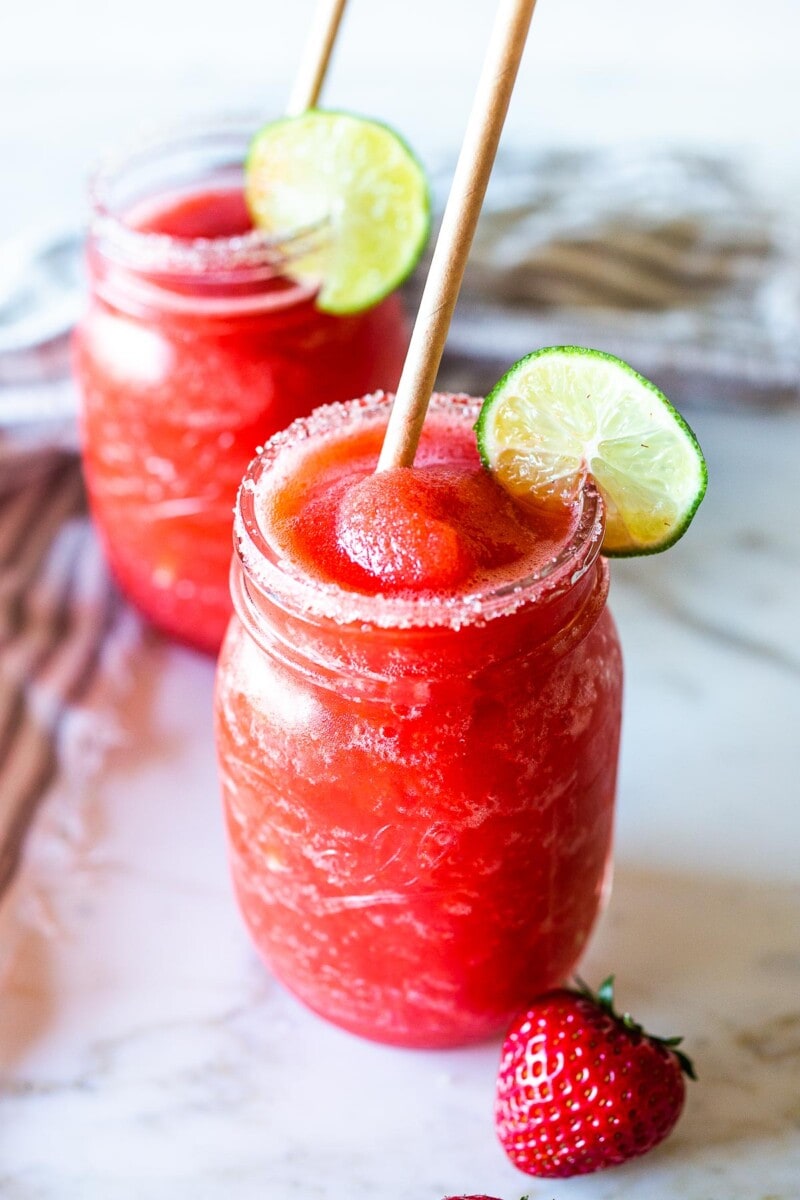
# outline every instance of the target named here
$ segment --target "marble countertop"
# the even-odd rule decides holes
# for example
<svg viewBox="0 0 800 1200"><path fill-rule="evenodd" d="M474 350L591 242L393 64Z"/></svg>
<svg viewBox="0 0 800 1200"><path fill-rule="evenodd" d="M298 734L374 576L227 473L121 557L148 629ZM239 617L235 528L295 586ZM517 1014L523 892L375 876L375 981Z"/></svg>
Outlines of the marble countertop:
<svg viewBox="0 0 800 1200"><path fill-rule="evenodd" d="M146 636L121 724L119 745L91 789L52 791L30 839L24 868L0 912L0 1196L5 1200L401 1200L432 1200L462 1192L553 1200L671 1200L796 1200L800 1195L800 906L797 797L800 657L795 598L800 590L800 524L795 483L800 450L800 412L690 414L710 458L709 496L686 540L664 557L614 565L612 599L626 653L627 684L614 891L582 970L593 981L615 970L621 1002L658 1032L683 1032L700 1074L675 1135L646 1158L598 1176L554 1183L529 1180L508 1164L494 1138L491 1110L498 1044L445 1053L402 1051L368 1044L324 1024L289 997L258 963L235 912L226 870L210 728L211 662Z"/></svg>

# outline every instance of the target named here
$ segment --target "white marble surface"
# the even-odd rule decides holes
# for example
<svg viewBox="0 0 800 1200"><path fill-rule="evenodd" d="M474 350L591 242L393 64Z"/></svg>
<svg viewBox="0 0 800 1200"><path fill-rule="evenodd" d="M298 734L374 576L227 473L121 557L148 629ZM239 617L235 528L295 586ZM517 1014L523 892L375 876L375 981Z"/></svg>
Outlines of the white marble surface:
<svg viewBox="0 0 800 1200"><path fill-rule="evenodd" d="M711 464L711 492L686 541L662 558L615 565L613 595L628 667L615 889L583 970L593 980L615 969L621 1000L659 1033L684 1032L700 1073L677 1131L662 1147L638 1162L594 1177L554 1183L530 1181L507 1163L494 1137L491 1112L498 1045L445 1053L404 1052L363 1043L309 1015L273 982L254 956L238 920L227 880L210 731L211 662L151 639L138 660L135 686L124 714L125 738L89 795L54 791L40 816L22 875L0 912L0 1196L5 1200L431 1200L463 1191L549 1200L796 1200L800 1195L800 825L797 802L800 653L795 600L800 588L800 524L795 483L800 447L800 412L756 415L694 415Z"/></svg>

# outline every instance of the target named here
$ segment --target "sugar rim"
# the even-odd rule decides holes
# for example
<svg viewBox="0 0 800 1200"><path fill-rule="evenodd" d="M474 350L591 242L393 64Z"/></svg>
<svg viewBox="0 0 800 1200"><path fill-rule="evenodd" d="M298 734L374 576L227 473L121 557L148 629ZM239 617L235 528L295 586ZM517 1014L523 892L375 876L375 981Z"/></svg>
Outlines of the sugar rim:
<svg viewBox="0 0 800 1200"><path fill-rule="evenodd" d="M269 235L257 230L234 236L184 238L133 229L119 214L112 200L113 187L125 173L137 169L151 157L168 156L192 147L199 148L227 137L241 141L243 151L264 120L261 114L229 114L217 118L178 123L145 136L103 160L89 180L90 234L99 244L104 255L120 265L164 275L207 275L216 273L257 272L262 279L278 275L286 265L309 250L313 241L325 236L327 224L323 222ZM302 285L304 291L315 293L317 289Z"/></svg>
<svg viewBox="0 0 800 1200"><path fill-rule="evenodd" d="M365 625L383 628L408 628L475 625L506 615L523 606L551 599L573 587L593 565L601 548L604 526L604 510L598 490L590 480L582 491L580 516L572 538L546 568L533 575L465 595L414 598L356 593L312 578L298 570L270 540L259 519L258 504L266 476L286 452L307 441L357 422L376 421L386 418L394 396L379 392L347 403L322 405L272 437L247 469L238 493L234 523L234 547L242 568L244 586L253 586L264 598L296 616L334 621L338 625ZM433 394L430 410L460 417L474 425L482 402L467 395Z"/></svg>

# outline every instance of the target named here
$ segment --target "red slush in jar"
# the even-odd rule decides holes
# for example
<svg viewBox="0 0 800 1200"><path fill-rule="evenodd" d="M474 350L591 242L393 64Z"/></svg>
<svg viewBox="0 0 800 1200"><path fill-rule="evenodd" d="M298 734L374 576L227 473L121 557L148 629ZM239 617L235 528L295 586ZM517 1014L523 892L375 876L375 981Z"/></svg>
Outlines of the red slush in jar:
<svg viewBox="0 0 800 1200"><path fill-rule="evenodd" d="M563 980L579 960L598 914L610 857L621 707L621 658L615 627L606 606L609 568L599 553L603 530L602 503L591 484L570 511L541 513L515 502L480 465L473 430L479 404L464 397L434 396L414 467L373 475L388 415L388 399L380 396L321 409L273 439L245 476L238 502L232 584L235 610L219 660L216 694L217 743L233 879L240 908L256 946L273 973L310 1008L345 1029L378 1041L416 1047L458 1046L495 1035L533 996Z"/></svg>
<svg viewBox="0 0 800 1200"><path fill-rule="evenodd" d="M122 590L156 626L178 639L213 653L218 647L231 612L228 581L233 507L240 479L257 448L275 432L320 403L345 400L373 389L397 385L409 336L399 296L395 295L356 315L331 316L316 309L314 289L288 279L292 260L306 244L303 230L287 230L284 237L267 237L252 228L243 195L243 159L256 122L233 121L183 132L147 145L100 170L91 187L92 212L87 251L91 301L75 337L74 367L82 399L81 420L83 459L91 509L107 555Z"/></svg>

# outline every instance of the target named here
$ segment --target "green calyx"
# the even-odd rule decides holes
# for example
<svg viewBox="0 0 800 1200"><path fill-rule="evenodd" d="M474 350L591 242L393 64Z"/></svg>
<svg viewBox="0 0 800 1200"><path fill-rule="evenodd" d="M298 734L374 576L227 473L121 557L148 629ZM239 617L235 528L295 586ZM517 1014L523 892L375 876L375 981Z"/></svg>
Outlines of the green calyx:
<svg viewBox="0 0 800 1200"><path fill-rule="evenodd" d="M590 1001L618 1022L626 1029L666 1048L675 1056L683 1073L692 1080L696 1080L697 1076L691 1059L677 1047L685 1040L681 1037L659 1037L648 1033L627 1011L621 1014L614 1009L614 994L615 976L611 975L604 980L595 993L583 979L576 975L575 980L577 993Z"/></svg>

